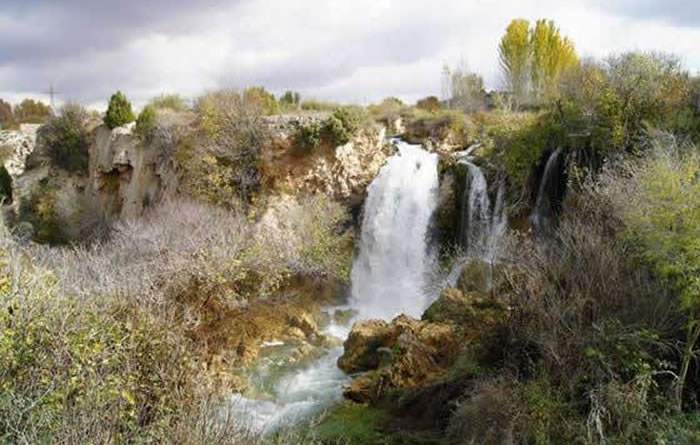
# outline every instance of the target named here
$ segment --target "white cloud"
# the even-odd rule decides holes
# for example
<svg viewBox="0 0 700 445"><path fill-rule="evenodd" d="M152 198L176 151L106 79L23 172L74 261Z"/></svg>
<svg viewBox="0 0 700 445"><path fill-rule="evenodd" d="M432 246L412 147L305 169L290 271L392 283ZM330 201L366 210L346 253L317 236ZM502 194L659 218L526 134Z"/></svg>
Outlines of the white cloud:
<svg viewBox="0 0 700 445"><path fill-rule="evenodd" d="M671 13L649 1L632 14L629 0L608 3L601 0L558 1L512 0L435 0L431 2L412 0L306 0L302 1L268 0L225 2L220 0L180 1L170 8L167 1L149 10L140 0L126 1L117 6L122 9L139 4L130 12L118 12L81 0L68 1L59 21L52 21L48 12L56 13L56 7L9 1L8 6L0 6L0 42L0 81L0 95L14 99L46 90L53 81L66 97L89 103L103 102L119 87L138 103L164 91L175 91L191 97L214 87L262 84L278 92L288 88L300 90L305 95L328 99L367 102L392 94L412 101L421 96L439 93L439 74L444 61L454 65L464 60L472 70L482 73L490 87L498 86L497 41L512 18L553 18L565 34L573 38L581 54L595 57L626 50L662 50L679 54L691 70L700 70L700 26L692 16L698 7L688 1L691 16L681 19L670 14L681 9L683 1L675 1Z"/></svg>

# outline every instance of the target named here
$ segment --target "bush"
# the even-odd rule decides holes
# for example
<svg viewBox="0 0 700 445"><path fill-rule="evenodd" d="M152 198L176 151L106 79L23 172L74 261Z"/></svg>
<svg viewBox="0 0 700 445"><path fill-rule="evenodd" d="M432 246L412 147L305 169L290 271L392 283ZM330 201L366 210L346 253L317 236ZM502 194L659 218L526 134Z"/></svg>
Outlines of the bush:
<svg viewBox="0 0 700 445"><path fill-rule="evenodd" d="M115 299L102 299L98 302L81 301L59 294L54 276L28 262L23 253L7 246L6 240L2 256L0 299L0 358L0 438L11 443L34 443L141 442L149 439L159 442L167 429L181 417L184 410L194 400L198 369L189 350L189 341L173 333L166 325L138 308Z"/></svg>
<svg viewBox="0 0 700 445"><path fill-rule="evenodd" d="M131 104L126 97L121 91L118 91L111 96L108 108L104 118L104 122L107 127L111 129L122 126L135 120L134 114L132 110Z"/></svg>
<svg viewBox="0 0 700 445"><path fill-rule="evenodd" d="M304 100L301 104L301 109L307 111L327 112L331 112L339 107L339 104L334 102L322 101L310 99L311 100Z"/></svg>
<svg viewBox="0 0 700 445"><path fill-rule="evenodd" d="M369 118L366 112L363 108L354 106L338 107L323 123L322 133L325 140L330 144L335 146L344 145L363 128L369 125Z"/></svg>
<svg viewBox="0 0 700 445"><path fill-rule="evenodd" d="M48 150L48 154L55 165L70 172L81 173L86 173L88 168L89 133L86 126L88 115L85 109L76 104L67 104L61 110L58 116L51 119L41 132Z"/></svg>
<svg viewBox="0 0 700 445"><path fill-rule="evenodd" d="M241 203L250 203L260 188L261 175L260 168L261 161L260 156L263 147L270 139L269 129L263 120L264 113L260 101L232 90L223 90L207 94L198 100L197 106L199 133L188 139L182 141L176 153L176 158L183 167L184 174L183 181L185 189L190 195L218 205L233 207Z"/></svg>
<svg viewBox="0 0 700 445"><path fill-rule="evenodd" d="M148 140L152 138L153 134L157 127L157 119L155 106L148 105L143 108L136 121L135 130L136 134L144 140Z"/></svg>
<svg viewBox="0 0 700 445"><path fill-rule="evenodd" d="M183 97L177 94L163 94L152 99L149 103L149 105L156 109L168 109L177 112L183 112L189 109L187 102Z"/></svg>
<svg viewBox="0 0 700 445"><path fill-rule="evenodd" d="M21 103L14 108L14 116L18 123L28 123L41 124L46 122L52 115L52 111L49 106L41 102L30 99L24 99Z"/></svg>
<svg viewBox="0 0 700 445"><path fill-rule="evenodd" d="M273 115L279 113L280 109L279 104L272 93L268 92L264 87L260 86L256 87L250 87L244 90L243 95L244 98L247 102L255 104L261 110L264 115Z"/></svg>
<svg viewBox="0 0 700 445"><path fill-rule="evenodd" d="M439 111L442 107L439 99L435 96L430 96L425 98L424 98L417 101L416 106L417 108L425 111L434 112Z"/></svg>
<svg viewBox="0 0 700 445"><path fill-rule="evenodd" d="M297 129L294 138L296 146L308 151L318 148L322 142L323 130L322 124L318 122L312 122L306 125L300 125Z"/></svg>
<svg viewBox="0 0 700 445"><path fill-rule="evenodd" d="M11 104L7 102L0 98L0 130L13 129L17 124L13 112Z"/></svg>

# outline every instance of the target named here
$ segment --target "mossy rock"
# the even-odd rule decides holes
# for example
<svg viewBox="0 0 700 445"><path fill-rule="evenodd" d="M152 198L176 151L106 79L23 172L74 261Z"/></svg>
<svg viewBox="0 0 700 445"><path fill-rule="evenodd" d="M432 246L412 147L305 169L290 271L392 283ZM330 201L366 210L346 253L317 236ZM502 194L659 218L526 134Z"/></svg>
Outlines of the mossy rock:
<svg viewBox="0 0 700 445"><path fill-rule="evenodd" d="M457 283L457 287L465 293L474 292L488 293L491 289L493 270L493 266L484 261L476 259L472 259L464 265Z"/></svg>

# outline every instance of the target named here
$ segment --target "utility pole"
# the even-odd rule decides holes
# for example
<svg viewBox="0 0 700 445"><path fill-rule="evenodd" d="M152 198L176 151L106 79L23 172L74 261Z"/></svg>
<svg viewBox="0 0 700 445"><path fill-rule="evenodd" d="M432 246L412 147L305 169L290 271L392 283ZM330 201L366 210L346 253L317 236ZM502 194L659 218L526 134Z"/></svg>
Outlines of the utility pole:
<svg viewBox="0 0 700 445"><path fill-rule="evenodd" d="M44 94L48 94L50 98L50 105L53 111L54 109L55 111L55 96L60 94L62 93L55 91L53 83L50 83L49 90L42 93Z"/></svg>

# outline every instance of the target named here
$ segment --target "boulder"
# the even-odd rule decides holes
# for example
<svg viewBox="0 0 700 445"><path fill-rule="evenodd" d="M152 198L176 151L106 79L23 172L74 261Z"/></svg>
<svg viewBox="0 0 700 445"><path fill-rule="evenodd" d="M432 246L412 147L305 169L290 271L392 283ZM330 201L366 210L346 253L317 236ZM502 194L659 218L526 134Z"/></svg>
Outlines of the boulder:
<svg viewBox="0 0 700 445"><path fill-rule="evenodd" d="M491 289L493 271L492 270L492 265L480 259L471 259L463 265L457 284L457 287L465 293L472 292L488 293Z"/></svg>
<svg viewBox="0 0 700 445"><path fill-rule="evenodd" d="M340 368L350 373L366 372L354 380L345 390L345 396L360 403L375 400L385 394L387 390L412 388L419 386L444 374L456 357L460 347L460 340L456 329L450 324L425 322L402 315L387 323L380 320L373 320L357 323L354 327L344 345L345 350L338 363Z"/></svg>
<svg viewBox="0 0 700 445"><path fill-rule="evenodd" d="M344 343L344 354L338 359L338 366L344 371L348 373L352 373L376 369L379 365L380 361L377 351L379 348L391 346L395 342L395 338L391 338L395 335L394 329L387 323L381 320L369 320L357 323L353 326L352 330Z"/></svg>

